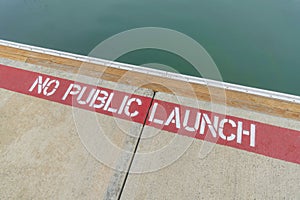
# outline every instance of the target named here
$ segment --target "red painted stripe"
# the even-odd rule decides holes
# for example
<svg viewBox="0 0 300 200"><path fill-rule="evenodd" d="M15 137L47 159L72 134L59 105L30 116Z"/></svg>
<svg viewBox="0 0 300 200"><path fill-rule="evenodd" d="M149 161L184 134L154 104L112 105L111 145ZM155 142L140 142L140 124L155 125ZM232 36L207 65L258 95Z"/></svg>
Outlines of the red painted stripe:
<svg viewBox="0 0 300 200"><path fill-rule="evenodd" d="M74 99L69 95L64 101L63 98L70 85L75 83L73 81L52 76L34 72L24 70L6 66L0 65L0 88L2 88L16 92L40 98L59 103L66 105L69 105L91 111L117 117L118 118L129 120L140 123L143 123L147 113L147 109L144 109L150 107L151 102L151 98L141 96L127 93L119 91L114 91L110 89L99 87L97 87L87 84L75 82L82 88L87 87L86 91L87 93L94 89L98 89L106 92L109 94L114 93L113 99L109 105L109 108L113 108L120 107L125 96L128 96L128 98L137 98L141 99L142 105L138 105L137 103L133 102L130 107L131 112L137 111L139 114L134 117L130 117L123 112L121 114L110 112L102 108L97 108L91 107L87 104L80 104ZM43 81L48 78L51 80L59 80L59 86L53 95L49 96L44 96L43 91L39 94L36 86L31 93L29 90L32 86L39 76L43 77ZM52 90L55 84L52 84L48 91ZM83 99L87 97L85 92Z"/></svg>
<svg viewBox="0 0 300 200"><path fill-rule="evenodd" d="M157 102L158 107L155 113L155 119L162 120L165 124L168 117L175 107L179 107L180 119L180 128L176 127L176 123L170 123L169 125L161 125L153 120L150 123L149 119L151 116L151 110L147 121L147 125L155 127L171 132L203 140L214 142L218 144L224 145L271 157L291 162L300 164L300 131L293 130L246 119L230 116L225 116L207 111L193 108L159 100L153 100L153 106ZM221 138L219 134L219 128L217 138L213 137L212 133L206 125L203 134L200 134L201 122L198 129L194 131L188 131L183 125L186 110L190 110L190 118L187 124L190 127L194 126L197 113L201 113L201 117L205 114L209 116L213 120L215 116L219 118L219 122L223 119L231 120L235 123L237 127L233 127L230 123L225 123L223 133L226 136L232 136L232 140L230 141ZM255 127L255 135L254 146L251 146L251 139L250 135L241 134L241 143L237 142L238 123L243 131L251 131L251 125Z"/></svg>
<svg viewBox="0 0 300 200"><path fill-rule="evenodd" d="M300 131L293 130L237 117L225 116L207 111L168 102L156 100L151 104L151 98L128 93L76 82L69 80L43 74L0 65L0 87L12 91L75 107L84 109L127 120L131 120L138 123L144 123L148 109L151 106L149 114L146 123L147 125L171 132L199 139L218 143L219 144L255 153L282 160L300 164ZM76 84L80 89L72 87L72 91L75 95L66 95L68 90L72 84ZM207 120L216 123L209 128ZM85 88L82 97L78 99L79 94ZM92 103L94 97L100 97ZM88 103L84 102L90 96ZM111 102L107 103L110 96ZM44 83L44 85L38 85L38 83ZM100 104L103 99L104 105ZM107 100L102 98L107 96Z"/></svg>

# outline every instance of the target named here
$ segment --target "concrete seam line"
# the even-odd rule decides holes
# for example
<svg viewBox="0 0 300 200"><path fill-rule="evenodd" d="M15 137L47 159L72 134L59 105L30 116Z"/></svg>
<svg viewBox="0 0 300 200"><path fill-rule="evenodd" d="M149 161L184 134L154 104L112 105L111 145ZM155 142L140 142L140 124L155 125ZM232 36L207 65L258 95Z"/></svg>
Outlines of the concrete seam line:
<svg viewBox="0 0 300 200"><path fill-rule="evenodd" d="M146 117L149 126L172 133L183 135L201 140L204 140L208 134L213 139L218 135L223 136L217 142L218 144L243 150L294 163L300 163L299 151L296 150L300 148L300 129L290 129L240 117L227 115L225 119L220 121L219 118L222 117L220 113L214 113L208 110L196 108L161 100L153 99L149 97L132 94L132 100L140 99L144 106L135 105L134 108L137 114L131 113L119 105L121 105L121 101L127 100L129 94L119 91L113 91L107 88L97 87L98 89L107 91L107 95L112 96L113 93L116 98L114 100L120 113L115 111L116 115L102 107L95 110L94 105L96 103L90 100L84 104L77 100L79 92L77 90L77 96L71 92L74 85L74 81L49 75L6 66L0 64L0 77L6 77L0 80L0 88L62 104L118 118L143 124ZM182 108L181 116L190 112L201 113L203 124L190 131L179 117L175 121L178 126L173 123L167 122L167 118L162 118L159 124L154 116L158 116L164 112L168 113L166 117L171 116L179 106ZM153 116L153 120L147 119L146 116L148 107L151 103L153 100L153 106L165 108L164 110L156 109L151 110L151 118ZM214 121L219 123L220 128L215 129L210 125L212 121L208 119L210 115L214 115ZM75 82L80 89L85 87L91 89L96 86ZM224 129L233 133L232 137L228 137L224 136ZM206 130L210 130L207 135ZM72 100L74 95L75 101ZM127 168L125 165L125 172Z"/></svg>
<svg viewBox="0 0 300 200"><path fill-rule="evenodd" d="M152 107L156 92L157 91L153 91L153 95L151 101L151 102L147 110L147 113L144 121L137 141L136 146L134 150L132 158L128 167L128 169L126 173L125 178L123 182L123 184L120 190L119 195L117 199L120 200L125 186L127 181L128 175L129 177L131 167L133 163L136 153L138 149L139 144L144 130L144 128L146 125L147 120L150 112L151 107Z"/></svg>

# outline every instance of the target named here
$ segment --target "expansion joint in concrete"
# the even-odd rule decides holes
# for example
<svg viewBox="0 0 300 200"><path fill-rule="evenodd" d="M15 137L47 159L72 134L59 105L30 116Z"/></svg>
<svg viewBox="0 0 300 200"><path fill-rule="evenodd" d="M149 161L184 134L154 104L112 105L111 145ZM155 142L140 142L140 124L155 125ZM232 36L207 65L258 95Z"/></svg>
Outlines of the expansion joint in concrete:
<svg viewBox="0 0 300 200"><path fill-rule="evenodd" d="M134 150L133 155L130 162L128 169L126 173L125 178L120 190L119 195L117 199L120 200L123 192L123 190L127 181L128 175L129 177L131 167L135 157L136 153L138 149L139 144L144 130L145 125L146 127L146 122L152 106L156 93L156 91L153 91L153 94L150 105L147 110L147 113L143 123L142 128L139 135L136 145Z"/></svg>

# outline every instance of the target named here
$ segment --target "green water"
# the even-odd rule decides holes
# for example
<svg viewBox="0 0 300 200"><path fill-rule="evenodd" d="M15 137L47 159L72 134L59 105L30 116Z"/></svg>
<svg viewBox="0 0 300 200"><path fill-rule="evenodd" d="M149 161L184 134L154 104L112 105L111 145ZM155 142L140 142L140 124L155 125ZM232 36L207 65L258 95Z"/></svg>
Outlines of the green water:
<svg viewBox="0 0 300 200"><path fill-rule="evenodd" d="M300 0L192 0L188 1L168 0L161 1L154 0L150 1L140 0L121 0L115 1L107 0L14 0L0 0L0 38L12 41L86 55L100 42L115 34L132 28L153 26L168 28L179 31L191 37L200 43L210 54L219 68L224 81L234 83L298 95L300 95L300 4ZM146 63L160 63L174 67L178 71L183 74L196 75L194 70L185 60L177 58L173 54L152 50L146 50L129 53L119 58L118 61L140 65Z"/></svg>

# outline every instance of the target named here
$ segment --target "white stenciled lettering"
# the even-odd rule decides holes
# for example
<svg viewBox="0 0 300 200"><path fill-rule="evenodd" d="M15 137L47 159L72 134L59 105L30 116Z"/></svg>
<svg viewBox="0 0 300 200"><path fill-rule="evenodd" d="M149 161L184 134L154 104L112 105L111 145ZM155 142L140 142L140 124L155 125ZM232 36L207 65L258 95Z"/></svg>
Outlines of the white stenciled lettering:
<svg viewBox="0 0 300 200"><path fill-rule="evenodd" d="M54 94L58 88L59 86L59 81L57 80L52 80L48 82L43 91L43 94L47 96L50 96ZM51 91L48 91L49 87L52 85L55 84Z"/></svg>
<svg viewBox="0 0 300 200"><path fill-rule="evenodd" d="M84 104L82 105L88 104L91 100L96 90L96 89L93 88L89 93L86 99L84 100L82 99L84 95L85 91L86 93L87 87L85 87L87 86L83 87L79 94L77 98L77 102L80 104Z"/></svg>
<svg viewBox="0 0 300 200"><path fill-rule="evenodd" d="M237 135L237 143L241 144L242 142L243 135L249 136L250 138L250 145L251 147L255 147L255 138L256 130L256 126L253 124L250 125L250 131L246 130L243 130L243 122L238 121L240 122L238 122Z"/></svg>
<svg viewBox="0 0 300 200"><path fill-rule="evenodd" d="M156 111L158 106L158 103L154 103L152 108L151 111L149 119L150 122L153 122L157 124L161 124L162 125L164 123L163 120L158 119L154 118L155 116Z"/></svg>
<svg viewBox="0 0 300 200"><path fill-rule="evenodd" d="M190 110L186 110L183 123L183 126L187 131L194 132L198 130L200 125L200 120L201 114L202 113L198 112L197 111L196 118L192 120L196 121L194 122L194 126L192 127L188 126L188 122L190 119Z"/></svg>
<svg viewBox="0 0 300 200"><path fill-rule="evenodd" d="M122 114L123 111L127 101L129 97L126 95L124 98L118 111L118 114Z"/></svg>
<svg viewBox="0 0 300 200"><path fill-rule="evenodd" d="M180 107L174 107L171 112L167 112L167 116L164 114L167 109L162 108L158 109L160 105L159 103L155 102L151 108L149 115L149 122L166 126L170 126L172 124L176 124L176 129L180 129L181 131L185 131L197 133L202 135L207 134L211 134L212 137L216 138L220 137L220 139L230 142L235 142L239 144L245 143L248 140L243 140L243 137L248 136L249 138L249 144L251 147L255 147L256 124L250 124L250 130L244 130L243 122L237 120L225 118L221 118L218 114L212 114L200 112L200 110L196 110L188 109L184 110L184 115L185 116L181 116L182 112L181 113ZM174 129L171 131L175 131Z"/></svg>
<svg viewBox="0 0 300 200"><path fill-rule="evenodd" d="M214 123L213 125L208 115L207 114L203 114L202 120L201 121L200 134L204 134L205 133L205 129L206 125L206 123L208 127L212 135L212 136L216 138L217 137L219 118L218 116L214 116Z"/></svg>
<svg viewBox="0 0 300 200"><path fill-rule="evenodd" d="M46 78L44 82L42 76L38 76L38 77L29 90L31 92L33 91L35 87L37 87L37 91L39 95L40 93L41 95L42 91L45 96L50 96L54 94L58 88L60 83L59 82L58 80L50 80L50 78ZM52 89L50 92L49 89L52 85Z"/></svg>
<svg viewBox="0 0 300 200"><path fill-rule="evenodd" d="M236 135L232 133L231 132L230 136L226 136L223 131L225 124L228 123L234 128L236 127L236 123L233 120L229 119L223 119L220 121L219 130L219 135L223 140L232 141L235 139Z"/></svg>
<svg viewBox="0 0 300 200"><path fill-rule="evenodd" d="M101 90L97 89L91 101L90 102L89 107L92 107L96 101L98 96L100 92L100 91Z"/></svg>
<svg viewBox="0 0 300 200"><path fill-rule="evenodd" d="M138 98L132 98L130 99L129 99L125 107L124 112L127 116L132 117L136 117L139 113L136 109L134 112L130 112L130 107L133 102L136 102L139 106L142 105L142 101Z"/></svg>
<svg viewBox="0 0 300 200"><path fill-rule="evenodd" d="M181 125L180 124L180 117L179 108L177 107L175 107L169 116L166 122L165 123L166 127L167 126L171 123L175 123L176 127L176 128L180 129Z"/></svg>
<svg viewBox="0 0 300 200"><path fill-rule="evenodd" d="M93 103L93 107L98 109L103 107L105 104L108 97L109 96L107 91L101 90L99 91L101 92L96 92L96 95L94 95L93 102L90 103ZM103 96L98 96L101 94Z"/></svg>
<svg viewBox="0 0 300 200"><path fill-rule="evenodd" d="M106 110L112 113L116 113L117 111L117 109L109 107L111 103L114 96L114 93L111 93L109 96L109 97L103 109L104 110Z"/></svg>
<svg viewBox="0 0 300 200"><path fill-rule="evenodd" d="M77 84L72 84L74 83L70 84L62 99L63 100L67 100L65 99L69 96L67 95L76 95L80 92L81 88L81 86Z"/></svg>

